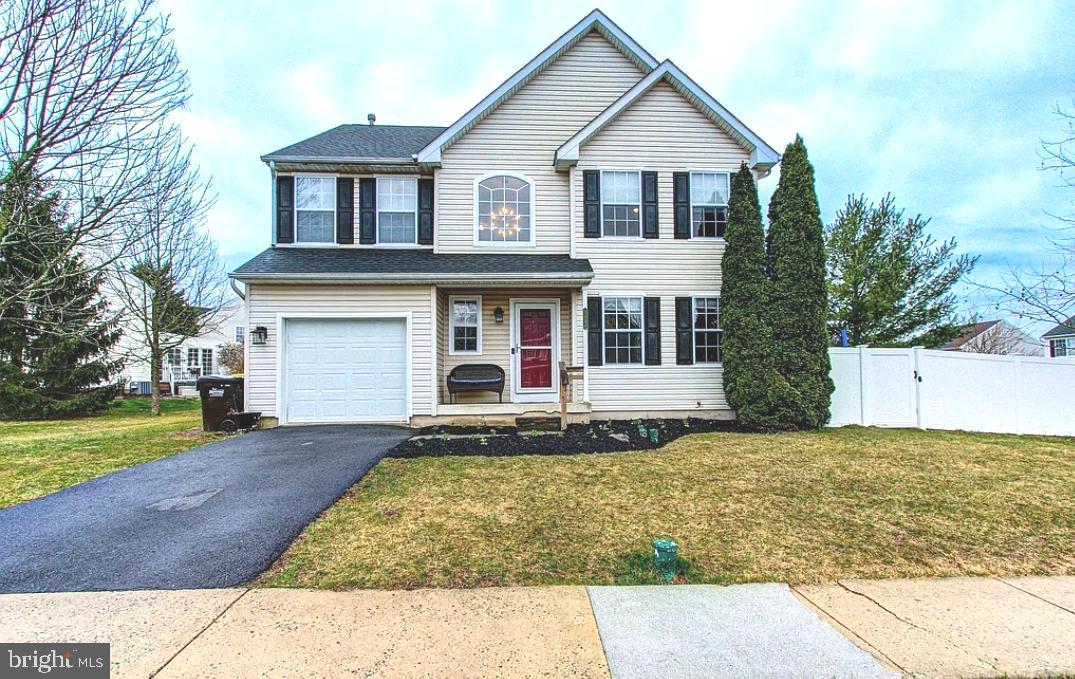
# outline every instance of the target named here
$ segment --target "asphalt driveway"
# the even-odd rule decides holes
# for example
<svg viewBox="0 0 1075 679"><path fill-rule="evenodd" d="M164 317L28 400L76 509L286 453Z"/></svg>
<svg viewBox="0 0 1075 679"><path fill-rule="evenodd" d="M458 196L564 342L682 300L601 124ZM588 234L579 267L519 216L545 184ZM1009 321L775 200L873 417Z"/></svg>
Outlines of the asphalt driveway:
<svg viewBox="0 0 1075 679"><path fill-rule="evenodd" d="M0 510L0 592L36 592L229 587L246 582L267 568L301 530L380 460L386 451L410 435L405 428L382 426L337 425L281 428L249 433L97 478L35 500Z"/></svg>

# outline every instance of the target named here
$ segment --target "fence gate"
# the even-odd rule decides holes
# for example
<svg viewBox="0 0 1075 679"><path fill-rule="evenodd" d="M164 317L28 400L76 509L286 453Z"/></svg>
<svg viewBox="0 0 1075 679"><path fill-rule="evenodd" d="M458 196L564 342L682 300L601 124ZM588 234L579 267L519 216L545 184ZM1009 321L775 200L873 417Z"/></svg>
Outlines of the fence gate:
<svg viewBox="0 0 1075 679"><path fill-rule="evenodd" d="M876 349L861 355L868 357L862 367L863 378L867 381L864 386L864 414L868 421L883 427L917 427L919 423L916 363L913 350L901 349Z"/></svg>

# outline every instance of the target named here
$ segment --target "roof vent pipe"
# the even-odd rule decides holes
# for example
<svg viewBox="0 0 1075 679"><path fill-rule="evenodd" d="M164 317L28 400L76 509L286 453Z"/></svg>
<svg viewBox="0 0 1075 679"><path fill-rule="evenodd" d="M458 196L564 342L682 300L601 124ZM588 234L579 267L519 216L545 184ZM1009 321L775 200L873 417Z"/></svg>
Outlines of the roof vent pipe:
<svg viewBox="0 0 1075 679"><path fill-rule="evenodd" d="M368 125L373 126L376 120L376 116L372 113L367 114Z"/></svg>

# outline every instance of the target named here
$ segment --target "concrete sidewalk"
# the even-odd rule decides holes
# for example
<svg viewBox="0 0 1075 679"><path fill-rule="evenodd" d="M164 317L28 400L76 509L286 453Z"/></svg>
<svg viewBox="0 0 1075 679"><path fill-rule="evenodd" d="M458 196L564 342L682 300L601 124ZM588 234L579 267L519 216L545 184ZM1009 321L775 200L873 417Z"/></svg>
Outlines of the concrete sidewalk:
<svg viewBox="0 0 1075 679"><path fill-rule="evenodd" d="M783 585L635 587L560 587L447 590L333 592L275 589L237 589L1 595L0 600L0 642L110 641L113 677L277 677L396 676L759 677L1028 676L1075 672L1075 577L861 581L789 588Z"/></svg>

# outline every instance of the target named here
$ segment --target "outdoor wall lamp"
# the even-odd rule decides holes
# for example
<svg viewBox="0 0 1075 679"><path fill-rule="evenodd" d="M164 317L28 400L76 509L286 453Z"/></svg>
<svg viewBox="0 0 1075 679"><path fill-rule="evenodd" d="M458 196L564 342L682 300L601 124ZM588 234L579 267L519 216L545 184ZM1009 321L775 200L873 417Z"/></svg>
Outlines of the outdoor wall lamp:
<svg viewBox="0 0 1075 679"><path fill-rule="evenodd" d="M504 311L502 307L498 306L493 310L494 321L499 324L503 322L504 318Z"/></svg>
<svg viewBox="0 0 1075 679"><path fill-rule="evenodd" d="M267 329L263 326L257 326L250 332L252 345L265 345L267 341Z"/></svg>

